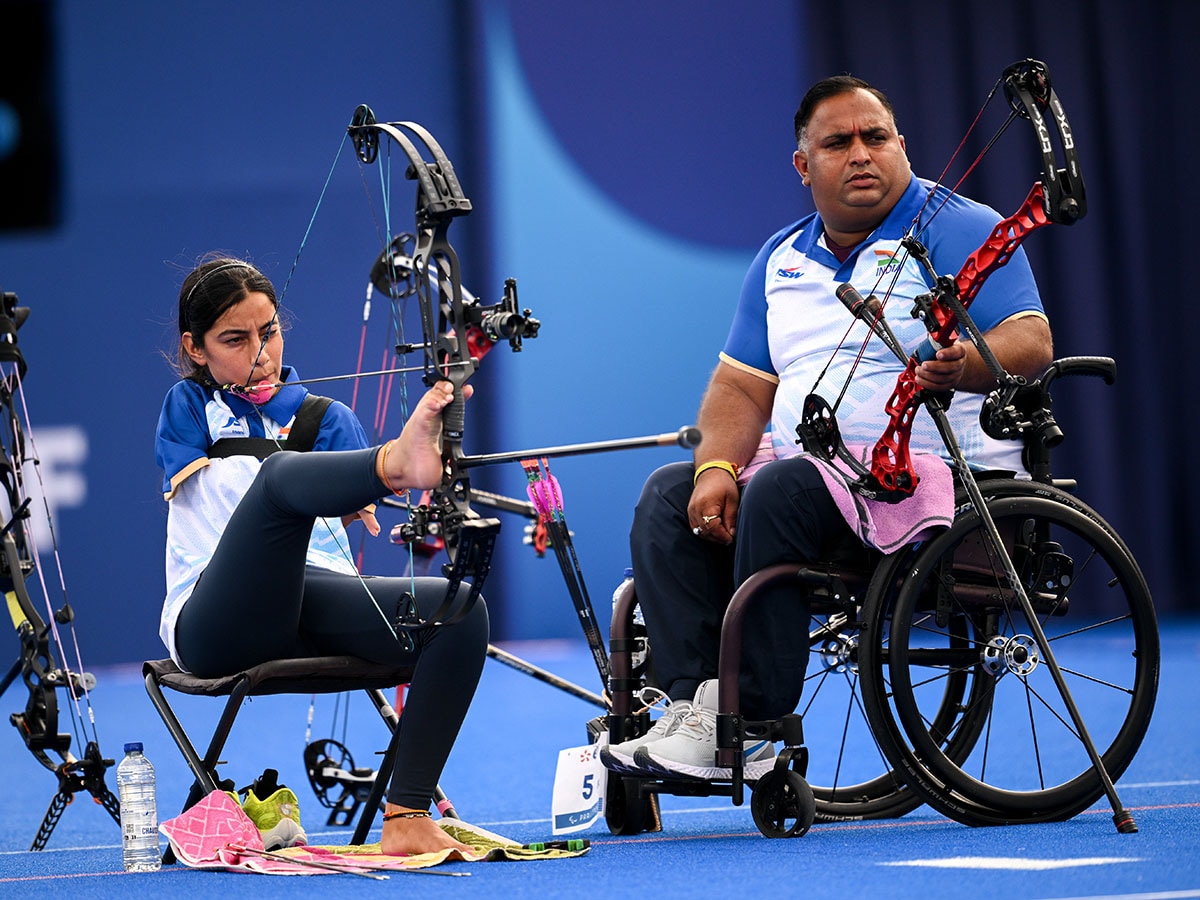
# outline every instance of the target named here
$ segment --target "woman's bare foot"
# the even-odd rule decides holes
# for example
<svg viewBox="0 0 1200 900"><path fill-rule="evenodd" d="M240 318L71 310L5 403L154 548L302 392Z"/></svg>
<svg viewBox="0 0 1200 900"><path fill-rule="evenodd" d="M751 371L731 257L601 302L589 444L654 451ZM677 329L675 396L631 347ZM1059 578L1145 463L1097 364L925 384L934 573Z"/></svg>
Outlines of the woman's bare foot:
<svg viewBox="0 0 1200 900"><path fill-rule="evenodd" d="M422 489L435 487L442 481L443 469L441 440L442 428L442 412L453 400L453 388L449 381L441 381L432 386L421 399L405 424L399 437L391 441L379 451L376 468L381 480L391 491L401 491L408 488ZM463 386L464 399L473 392L470 386Z"/></svg>
<svg viewBox="0 0 1200 900"><path fill-rule="evenodd" d="M389 855L415 855L450 850L455 850L468 854L476 854L475 850L469 846L454 839L428 816L385 819L381 844L382 853ZM411 811L389 803L386 808L385 817L389 813Z"/></svg>

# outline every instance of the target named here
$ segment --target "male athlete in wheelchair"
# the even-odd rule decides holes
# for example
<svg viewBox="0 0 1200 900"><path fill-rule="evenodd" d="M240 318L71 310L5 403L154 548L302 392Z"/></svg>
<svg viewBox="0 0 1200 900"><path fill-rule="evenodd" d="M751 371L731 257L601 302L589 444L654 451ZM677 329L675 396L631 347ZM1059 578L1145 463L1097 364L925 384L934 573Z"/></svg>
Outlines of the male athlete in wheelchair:
<svg viewBox="0 0 1200 900"><path fill-rule="evenodd" d="M808 92L797 113L795 167L812 192L817 212L773 236L750 267L728 340L701 406L696 460L656 471L642 492L631 535L635 580L616 604L612 630L612 711L604 760L611 771L607 823L619 834L654 827L655 793L742 795L743 781L755 783L751 807L760 830L771 836L803 834L814 820L899 816L923 802L969 825L1066 819L1108 794L1119 830L1137 830L1111 784L1129 764L1149 723L1157 682L1157 630L1149 591L1127 547L1101 518L1052 480L1049 453L1062 437L1051 413L1050 385L1063 374L1114 375L1111 360L1084 358L1053 362L1049 328L1020 242L1032 229L1084 215L1083 187L1066 121L1041 63L1025 60L1001 77L1013 110L1045 126L1044 111L1060 128L1067 167L1052 164L1017 214L1006 218L912 175L889 101L877 89L849 76L825 79ZM636 701L642 678L630 666L633 603L643 608L657 681L669 704L655 723ZM968 259L954 279L937 273Z"/></svg>

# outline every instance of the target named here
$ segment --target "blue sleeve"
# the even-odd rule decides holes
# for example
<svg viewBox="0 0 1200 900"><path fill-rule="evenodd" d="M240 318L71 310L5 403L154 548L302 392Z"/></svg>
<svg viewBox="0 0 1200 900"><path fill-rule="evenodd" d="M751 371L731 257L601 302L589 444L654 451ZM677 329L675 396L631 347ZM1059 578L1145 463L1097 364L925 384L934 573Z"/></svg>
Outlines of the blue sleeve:
<svg viewBox="0 0 1200 900"><path fill-rule="evenodd" d="M370 446L365 431L357 417L350 408L338 401L334 401L327 409L321 423L319 431L313 447L314 451L363 449Z"/></svg>
<svg viewBox="0 0 1200 900"><path fill-rule="evenodd" d="M771 360L767 329L767 305L765 293L767 276L766 267L771 254L786 240L797 232L800 223L794 223L771 237L754 258L744 278L733 320L723 350L725 355L745 365L763 372L776 374Z"/></svg>
<svg viewBox="0 0 1200 900"><path fill-rule="evenodd" d="M156 432L155 447L156 462L164 471L163 492L171 491L170 481L174 476L196 460L207 457L209 445L209 431L205 415L205 404L202 387L194 382L185 380L174 384L165 397Z"/></svg>
<svg viewBox="0 0 1200 900"><path fill-rule="evenodd" d="M955 195L946 204L934 222L927 237L931 262L938 273L956 275L969 255L987 239L1001 218L997 212L986 206ZM1025 312L1044 312L1037 286L1027 256L1022 248L1018 248L1006 264L993 272L983 284L968 310L980 331L985 332L1015 314Z"/></svg>

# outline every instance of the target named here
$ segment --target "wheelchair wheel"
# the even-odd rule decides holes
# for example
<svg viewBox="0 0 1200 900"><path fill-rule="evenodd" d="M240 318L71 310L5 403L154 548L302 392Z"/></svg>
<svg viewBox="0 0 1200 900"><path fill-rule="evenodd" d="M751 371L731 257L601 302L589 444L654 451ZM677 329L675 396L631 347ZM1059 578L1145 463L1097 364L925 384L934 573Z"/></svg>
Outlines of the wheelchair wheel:
<svg viewBox="0 0 1200 900"><path fill-rule="evenodd" d="M639 789L639 779L626 777L614 772L608 772L605 799L605 820L611 834L626 836L661 830L661 820L659 812L657 794L643 794Z"/></svg>
<svg viewBox="0 0 1200 900"><path fill-rule="evenodd" d="M815 801L815 816L818 821L842 821L899 817L916 808L922 801L893 770L893 766L875 738L866 714L860 665L860 626L857 616L834 608L824 609L814 601L810 621L810 655L803 696L798 712L802 715L809 754L807 775ZM953 693L955 686L950 684L947 691Z"/></svg>
<svg viewBox="0 0 1200 900"><path fill-rule="evenodd" d="M872 593L864 616L871 622L862 663L873 674L864 684L868 714L890 760L904 775L913 791L941 813L972 826L1068 819L1103 797L1104 788L1028 622L977 511L963 506L950 529L921 547L898 591ZM1038 483L983 484L987 505L1084 724L1114 781L1125 771L1144 737L1155 702L1159 661L1157 626L1149 590L1128 549L1096 513L1068 494ZM975 682L970 699L953 722L930 726L943 709L944 682L965 676ZM968 735L952 754L945 749L962 731Z"/></svg>
<svg viewBox="0 0 1200 900"><path fill-rule="evenodd" d="M801 577L798 589L806 591L810 607L809 662L799 713L802 717L808 760L804 772L815 799L817 821L845 821L900 817L920 805L923 798L908 788L905 776L899 774L872 730L863 684L870 671L860 665L863 620L860 614L862 600L873 593L895 590L913 551L906 549L875 563L869 587L860 582L861 598L840 581L851 573L834 571L837 583ZM931 729L948 729L963 708L978 708L970 691L978 688L966 672L941 680L938 708L931 716ZM977 731L961 727L945 748L953 759L964 758ZM798 576L794 566L781 565L762 571L757 590Z"/></svg>
<svg viewBox="0 0 1200 900"><path fill-rule="evenodd" d="M815 813L815 801L812 792L804 778L798 772L785 768L781 769L775 768L760 778L754 787L751 798L751 812L756 825L764 836L771 838L795 837L804 835L813 824Z"/></svg>

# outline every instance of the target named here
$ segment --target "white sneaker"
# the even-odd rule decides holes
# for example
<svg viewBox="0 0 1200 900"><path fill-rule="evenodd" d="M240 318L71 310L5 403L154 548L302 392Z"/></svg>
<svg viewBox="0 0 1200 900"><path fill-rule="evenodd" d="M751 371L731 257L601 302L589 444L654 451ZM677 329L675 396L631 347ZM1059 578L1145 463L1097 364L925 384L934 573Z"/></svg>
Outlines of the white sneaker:
<svg viewBox="0 0 1200 900"><path fill-rule="evenodd" d="M638 737L615 744L602 747L600 751L601 760L606 768L619 772L635 773L641 771L634 759L635 752L640 748L674 733L683 717L691 711L692 705L689 701L680 700L672 702L663 694L660 699L663 703L663 713L646 733Z"/></svg>
<svg viewBox="0 0 1200 900"><path fill-rule="evenodd" d="M717 745L715 733L718 698L718 682L714 679L701 682L688 713L683 716L671 734L635 750L634 763L641 769L668 776L681 776L694 779L717 780L732 778L732 768L716 766ZM775 750L771 741L762 739L746 743L744 747L743 777L750 781L756 780L771 770L774 764Z"/></svg>

